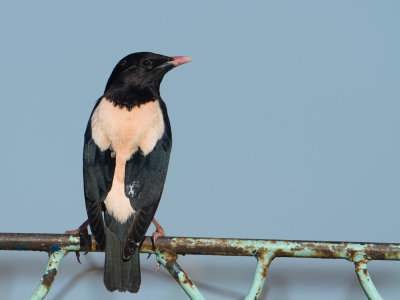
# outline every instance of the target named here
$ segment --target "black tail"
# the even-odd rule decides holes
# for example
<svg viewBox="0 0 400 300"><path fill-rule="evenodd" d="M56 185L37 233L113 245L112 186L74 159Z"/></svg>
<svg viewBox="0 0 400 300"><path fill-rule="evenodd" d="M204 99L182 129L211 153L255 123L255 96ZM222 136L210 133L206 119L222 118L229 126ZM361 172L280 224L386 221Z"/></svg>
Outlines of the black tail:
<svg viewBox="0 0 400 300"><path fill-rule="evenodd" d="M129 260L123 260L123 251L125 246L125 242L121 241L107 226L105 227L106 243L105 269L104 272L104 282L107 289L111 291L117 290L123 292L128 291L134 293L138 292L141 282L140 268L139 251L136 251Z"/></svg>

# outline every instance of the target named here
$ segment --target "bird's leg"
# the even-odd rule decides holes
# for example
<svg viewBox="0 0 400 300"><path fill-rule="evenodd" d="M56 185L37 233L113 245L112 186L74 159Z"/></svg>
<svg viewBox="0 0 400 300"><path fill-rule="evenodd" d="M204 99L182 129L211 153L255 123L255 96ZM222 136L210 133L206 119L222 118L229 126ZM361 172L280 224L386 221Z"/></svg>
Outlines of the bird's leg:
<svg viewBox="0 0 400 300"><path fill-rule="evenodd" d="M91 239L88 233L88 228L89 222L87 219L84 223L75 230L69 231L65 231L65 234L74 235L79 235L80 239L83 239L84 243L86 245L86 249L85 256L88 252L88 250L91 246ZM79 263L81 263L80 260L80 255L79 251L76 251L76 256Z"/></svg>
<svg viewBox="0 0 400 300"><path fill-rule="evenodd" d="M153 218L153 221L152 221L156 228L156 230L157 231L153 232L151 242L152 240L152 244L154 250L155 248L155 241L156 241L158 237L163 237L165 236L165 232L162 226L157 222L155 218ZM157 270L159 269L160 265L161 264L157 263ZM147 258L148 260L152 254L150 252Z"/></svg>
<svg viewBox="0 0 400 300"><path fill-rule="evenodd" d="M83 224L76 229L71 231L65 231L65 234L74 235L81 234L87 234L88 236L88 228L89 222L87 219Z"/></svg>
<svg viewBox="0 0 400 300"><path fill-rule="evenodd" d="M162 237L165 236L165 232L161 225L153 217L153 223L155 227L156 225L156 232L155 230L151 236L151 242L153 246L153 250L157 249L156 248L155 243L158 237ZM151 255L151 253L150 252L148 257L147 255L147 259L149 259Z"/></svg>
<svg viewBox="0 0 400 300"><path fill-rule="evenodd" d="M158 237L163 237L165 236L165 232L162 226L157 222L155 218L153 218L153 221L152 221L156 228L156 230L154 233L153 231L152 238L154 244Z"/></svg>

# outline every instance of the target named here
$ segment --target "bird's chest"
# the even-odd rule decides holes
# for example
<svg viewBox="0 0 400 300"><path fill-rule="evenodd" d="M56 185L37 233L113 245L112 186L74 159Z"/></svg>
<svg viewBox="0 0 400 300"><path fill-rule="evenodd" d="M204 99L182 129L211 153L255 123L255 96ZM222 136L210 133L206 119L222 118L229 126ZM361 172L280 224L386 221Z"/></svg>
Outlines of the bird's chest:
<svg viewBox="0 0 400 300"><path fill-rule="evenodd" d="M156 143L162 136L164 132L164 122L162 113L158 101L154 101L143 104L138 107L134 107L130 110L116 106L111 102L105 98L103 98L93 114L91 120L92 136L95 142L102 151L111 148L120 159L127 160L140 148L145 156L152 151Z"/></svg>

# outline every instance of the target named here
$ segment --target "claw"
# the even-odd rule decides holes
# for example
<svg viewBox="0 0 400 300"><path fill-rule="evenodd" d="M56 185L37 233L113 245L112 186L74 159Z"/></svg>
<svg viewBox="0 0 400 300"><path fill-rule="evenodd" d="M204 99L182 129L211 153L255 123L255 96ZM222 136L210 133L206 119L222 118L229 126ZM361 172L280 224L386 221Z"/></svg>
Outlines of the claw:
<svg viewBox="0 0 400 300"><path fill-rule="evenodd" d="M86 250L84 254L86 255L88 253L88 249L90 249L91 245L91 239L88 233L88 227L89 223L88 220L84 222L78 229L70 231L65 231L65 234L74 235L79 235L80 239L84 241L83 244L86 245ZM79 251L76 251L76 256L79 263L81 264Z"/></svg>
<svg viewBox="0 0 400 300"><path fill-rule="evenodd" d="M154 217L153 222L154 226L155 224L156 230L152 235L152 240L153 248L155 248L155 241L156 241L158 237L163 237L165 236L165 232L161 225L155 220L155 218Z"/></svg>
<svg viewBox="0 0 400 300"><path fill-rule="evenodd" d="M152 235L151 241L152 243L152 249L155 250L155 241L156 241L158 237L163 237L165 236L165 232L161 225L153 218L153 221L152 221L156 228L156 230ZM152 254L150 252L147 258L148 260ZM159 267L159 263L157 269L158 272Z"/></svg>
<svg viewBox="0 0 400 300"><path fill-rule="evenodd" d="M79 251L77 251L75 252L77 260L79 263L80 265L81 263L80 259L80 255Z"/></svg>

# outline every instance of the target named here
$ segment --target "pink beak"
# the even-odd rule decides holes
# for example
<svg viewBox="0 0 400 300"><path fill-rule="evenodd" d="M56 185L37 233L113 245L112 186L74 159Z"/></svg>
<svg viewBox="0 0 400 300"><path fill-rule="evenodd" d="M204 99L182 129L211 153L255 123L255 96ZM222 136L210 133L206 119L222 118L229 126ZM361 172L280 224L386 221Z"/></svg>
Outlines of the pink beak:
<svg viewBox="0 0 400 300"><path fill-rule="evenodd" d="M192 61L194 60L193 58L182 56L174 56L172 62L175 67Z"/></svg>

